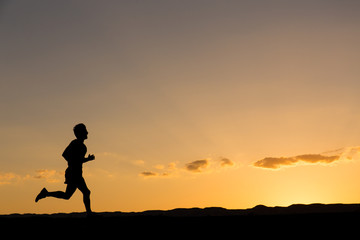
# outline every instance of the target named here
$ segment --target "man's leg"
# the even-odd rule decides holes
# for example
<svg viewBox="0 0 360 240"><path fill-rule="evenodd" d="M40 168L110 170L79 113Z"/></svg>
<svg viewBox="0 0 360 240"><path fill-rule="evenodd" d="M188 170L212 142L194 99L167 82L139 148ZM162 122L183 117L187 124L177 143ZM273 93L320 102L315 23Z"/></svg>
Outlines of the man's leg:
<svg viewBox="0 0 360 240"><path fill-rule="evenodd" d="M70 199L73 194L76 190L76 185L72 184L67 184L67 187L65 192L62 191L48 192L46 197L53 197L62 199L66 199L66 200Z"/></svg>
<svg viewBox="0 0 360 240"><path fill-rule="evenodd" d="M87 213L91 213L90 198L90 191L87 186L83 177L79 182L77 186L78 189L82 192L83 196L83 200L86 210Z"/></svg>

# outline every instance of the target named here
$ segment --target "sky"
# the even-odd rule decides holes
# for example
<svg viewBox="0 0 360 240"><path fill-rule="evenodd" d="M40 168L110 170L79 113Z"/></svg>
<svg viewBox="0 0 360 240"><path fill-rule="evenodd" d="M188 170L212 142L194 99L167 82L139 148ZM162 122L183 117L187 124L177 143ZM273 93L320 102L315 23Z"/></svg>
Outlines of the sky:
<svg viewBox="0 0 360 240"><path fill-rule="evenodd" d="M271 206L284 206L297 203L360 203L360 69L358 65L360 58L360 2L351 0L252 0L114 1L74 0L48 1L2 0L0 4L0 135L0 214L17 213L43 213L84 211L81 194L78 190L70 201L48 198L35 203L34 198L44 186L50 191L65 190L64 175L67 163L60 155L74 138L72 127L81 122L87 125L90 137L85 141L89 154L96 155L96 160L84 164L84 176L91 193L93 211L140 211L152 209L170 209L182 207L201 207L250 208L260 204Z"/></svg>

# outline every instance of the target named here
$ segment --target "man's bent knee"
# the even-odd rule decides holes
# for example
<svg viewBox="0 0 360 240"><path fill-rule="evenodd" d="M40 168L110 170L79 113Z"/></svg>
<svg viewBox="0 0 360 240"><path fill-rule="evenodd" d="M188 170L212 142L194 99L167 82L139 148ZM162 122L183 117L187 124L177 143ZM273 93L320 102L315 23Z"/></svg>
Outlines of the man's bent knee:
<svg viewBox="0 0 360 240"><path fill-rule="evenodd" d="M65 194L64 197L65 200L69 200L70 199L72 195L68 194Z"/></svg>

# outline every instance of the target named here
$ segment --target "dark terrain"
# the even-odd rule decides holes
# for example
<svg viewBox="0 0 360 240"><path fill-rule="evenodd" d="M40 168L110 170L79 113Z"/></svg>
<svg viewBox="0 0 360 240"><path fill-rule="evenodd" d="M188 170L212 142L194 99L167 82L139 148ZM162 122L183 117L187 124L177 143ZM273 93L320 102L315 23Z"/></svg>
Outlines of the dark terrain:
<svg viewBox="0 0 360 240"><path fill-rule="evenodd" d="M260 205L250 209L238 210L232 210L216 207L205 208L177 209L164 211L158 210L153 210L141 212L102 212L91 218L87 218L85 213L29 214L20 214L0 215L0 228L3 233L11 233L15 236L40 236L44 238L54 237L57 239L62 238L85 237L108 237L120 239L156 238L169 239L184 237L188 239L208 237L220 237L227 238L232 237L251 239L256 237L273 236L288 238L303 237L311 238L340 237L344 239L358 237L360 228L360 204L312 204L308 205L296 204L286 207L268 207Z"/></svg>

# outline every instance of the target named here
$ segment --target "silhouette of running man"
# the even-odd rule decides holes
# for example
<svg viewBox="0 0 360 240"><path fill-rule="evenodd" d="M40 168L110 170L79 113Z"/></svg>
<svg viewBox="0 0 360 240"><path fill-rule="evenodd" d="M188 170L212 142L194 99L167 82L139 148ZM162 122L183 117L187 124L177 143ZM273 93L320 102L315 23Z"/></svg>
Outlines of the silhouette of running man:
<svg viewBox="0 0 360 240"><path fill-rule="evenodd" d="M88 215L92 213L90 205L90 191L88 188L82 175L82 167L83 163L90 161L95 159L95 156L90 154L86 157L87 148L83 141L87 138L88 133L86 127L83 123L80 123L75 126L73 130L76 137L76 139L71 142L65 150L62 155L68 163L68 167L65 172L65 184L67 184L66 191L64 192L62 191L48 192L46 188L43 188L40 193L36 196L35 202L37 202L41 199L48 197L52 197L69 200L77 188L82 192L83 196L83 201Z"/></svg>

